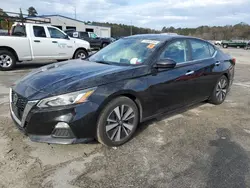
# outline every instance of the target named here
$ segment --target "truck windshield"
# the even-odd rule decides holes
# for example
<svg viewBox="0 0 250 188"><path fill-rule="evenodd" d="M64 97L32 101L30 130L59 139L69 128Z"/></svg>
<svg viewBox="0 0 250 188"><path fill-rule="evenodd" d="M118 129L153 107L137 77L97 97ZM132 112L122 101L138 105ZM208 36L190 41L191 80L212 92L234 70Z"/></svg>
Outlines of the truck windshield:
<svg viewBox="0 0 250 188"><path fill-rule="evenodd" d="M112 43L95 54L89 58L90 61L106 63L111 64L131 65L140 64L144 63L160 44L162 42L155 40L151 40L135 39L123 38L125 39L121 39L116 42Z"/></svg>
<svg viewBox="0 0 250 188"><path fill-rule="evenodd" d="M21 25L17 24L19 25L13 26L11 34L13 36L26 36L25 25Z"/></svg>

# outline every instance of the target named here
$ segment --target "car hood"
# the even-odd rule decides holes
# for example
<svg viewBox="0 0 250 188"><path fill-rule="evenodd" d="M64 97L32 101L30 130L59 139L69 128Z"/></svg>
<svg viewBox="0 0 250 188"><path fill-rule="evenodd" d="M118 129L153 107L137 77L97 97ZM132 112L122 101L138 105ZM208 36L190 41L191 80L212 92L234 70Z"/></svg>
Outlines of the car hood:
<svg viewBox="0 0 250 188"><path fill-rule="evenodd" d="M130 78L134 77L135 75L138 76L145 73L145 69L146 65L138 66L120 66L103 64L92 62L80 60L72 60L63 62L52 64L42 67L32 72L20 80L14 85L13 90L19 94L31 100L38 100L47 97L75 91L98 86L112 82ZM138 75L138 70L142 70L140 72Z"/></svg>

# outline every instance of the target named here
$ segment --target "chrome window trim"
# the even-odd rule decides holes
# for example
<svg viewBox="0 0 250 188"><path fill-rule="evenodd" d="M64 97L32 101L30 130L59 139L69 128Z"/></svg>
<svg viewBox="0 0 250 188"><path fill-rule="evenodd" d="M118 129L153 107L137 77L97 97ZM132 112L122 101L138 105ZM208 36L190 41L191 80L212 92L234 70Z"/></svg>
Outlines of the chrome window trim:
<svg viewBox="0 0 250 188"><path fill-rule="evenodd" d="M12 88L10 88L10 95L9 93L10 101L10 108L11 114L14 119L18 124L19 126L24 127L26 119L31 109L37 104L39 100L32 101L28 101L25 107L22 118L21 122L19 119L18 119L13 111L12 106Z"/></svg>
<svg viewBox="0 0 250 188"><path fill-rule="evenodd" d="M216 50L213 55L214 56L208 57L210 58L205 58L197 60L193 60L179 63L177 63L177 66L186 65L186 64L195 63L200 61L207 60L213 58L217 55L217 50Z"/></svg>

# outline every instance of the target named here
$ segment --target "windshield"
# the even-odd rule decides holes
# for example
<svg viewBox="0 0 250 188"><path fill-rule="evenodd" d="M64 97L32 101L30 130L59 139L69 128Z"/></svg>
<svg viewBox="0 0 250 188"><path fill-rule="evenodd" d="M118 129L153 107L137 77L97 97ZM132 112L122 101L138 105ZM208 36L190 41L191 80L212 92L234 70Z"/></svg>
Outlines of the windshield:
<svg viewBox="0 0 250 188"><path fill-rule="evenodd" d="M135 64L141 64L145 62L146 60L153 52L160 43L160 41L139 39L124 38L112 43L89 58L90 61L101 62L113 63L122 64L126 64L130 65Z"/></svg>

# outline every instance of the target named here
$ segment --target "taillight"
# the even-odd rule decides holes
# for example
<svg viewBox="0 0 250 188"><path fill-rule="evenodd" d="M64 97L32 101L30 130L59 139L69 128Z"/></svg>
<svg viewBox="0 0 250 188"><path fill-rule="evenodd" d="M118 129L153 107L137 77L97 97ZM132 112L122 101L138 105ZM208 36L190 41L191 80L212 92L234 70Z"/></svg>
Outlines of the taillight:
<svg viewBox="0 0 250 188"><path fill-rule="evenodd" d="M236 58L232 58L231 60L233 64L236 64Z"/></svg>

